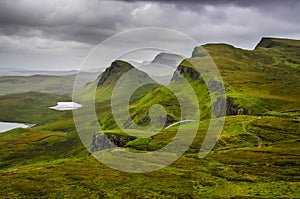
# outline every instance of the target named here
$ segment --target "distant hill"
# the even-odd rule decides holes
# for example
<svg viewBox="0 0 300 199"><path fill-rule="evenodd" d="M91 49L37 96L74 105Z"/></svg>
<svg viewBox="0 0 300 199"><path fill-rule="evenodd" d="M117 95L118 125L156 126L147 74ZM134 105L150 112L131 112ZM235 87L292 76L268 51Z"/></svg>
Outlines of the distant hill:
<svg viewBox="0 0 300 199"><path fill-rule="evenodd" d="M151 63L155 63L163 65L166 65L170 67L177 67L180 62L184 59L184 57L180 55L167 53L159 53L154 59Z"/></svg>
<svg viewBox="0 0 300 199"><path fill-rule="evenodd" d="M22 76L0 76L0 95L3 95L17 93L22 93L32 91L45 93L60 94L69 94L73 92L73 86L76 74L66 75L44 75L40 74L27 76L22 73L21 72ZM81 87L88 83L89 79L97 78L97 73L87 72L82 72L81 79L82 80L80 83ZM59 74L59 72L51 72L54 74Z"/></svg>

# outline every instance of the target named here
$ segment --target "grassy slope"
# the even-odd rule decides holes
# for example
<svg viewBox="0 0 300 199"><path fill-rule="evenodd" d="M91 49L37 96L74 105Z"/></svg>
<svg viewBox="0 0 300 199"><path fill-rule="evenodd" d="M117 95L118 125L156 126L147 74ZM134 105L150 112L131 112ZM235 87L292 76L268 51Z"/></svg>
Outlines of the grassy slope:
<svg viewBox="0 0 300 199"><path fill-rule="evenodd" d="M253 51L238 49L228 45L205 45L204 47L212 57L219 69L225 83L227 91L227 95L238 99L238 102L246 108L249 108L261 113L269 111L283 111L300 110L299 98L300 88L300 84L299 80L300 72L299 68L293 66L282 60L285 57L295 58L292 55L299 52L299 41L295 41L295 48L289 47L291 52L293 48L293 53L286 51L284 47L286 42L284 39L280 44L283 43L282 46L277 46L270 48L258 47Z"/></svg>
<svg viewBox="0 0 300 199"><path fill-rule="evenodd" d="M29 93L13 94L2 96L0 96L0 104L1 108L0 115L0 121L23 122L23 123L38 124L65 118L70 117L73 115L70 111L66 112L62 112L50 109L48 108L51 106L55 106L58 101L71 101L70 97L65 95L59 95L47 94L32 92L27 92Z"/></svg>
<svg viewBox="0 0 300 199"><path fill-rule="evenodd" d="M281 62L282 57L289 56L294 59L292 49L286 56L283 45L270 48L259 47L254 51L248 51L237 49L227 45L206 45L205 47L219 67L230 96L237 98L237 102L243 105L255 109L260 116L234 116L226 117L226 123L222 134L213 152L203 159L197 157L208 122L204 121L199 128L199 132L190 149L176 162L162 170L144 174L132 174L120 172L108 168L87 155L75 136L73 121L68 119L49 123L26 130L14 130L0 135L1 164L2 168L0 181L1 187L0 195L14 197L22 196L31 197L37 196L58 197L108 197L131 198L138 197L175 198L207 198L211 197L226 198L234 197L239 198L257 197L268 198L300 198L299 181L299 116L298 84L299 74L298 67ZM140 150L155 150L171 140L176 130L176 126L149 139L140 139L127 145ZM98 112L109 112L109 106L98 106ZM255 136L259 136L263 140L262 147L258 149L259 141ZM294 44L295 42L279 40L284 43ZM133 109L140 106L138 101Z"/></svg>
<svg viewBox="0 0 300 199"><path fill-rule="evenodd" d="M162 170L144 174L133 174L116 171L105 166L88 156L81 149L81 155L75 156L77 150L73 150L72 158L58 149L52 150L51 143L42 146L42 141L31 141L30 147L41 145L40 149L52 151L58 154L53 154L48 151L47 156L43 159L27 148L20 154L16 148L12 161L27 160L16 155L32 154L27 163L36 163L23 167L12 165L7 169L0 171L1 195L14 197L21 196L31 197L38 196L57 197L103 197L122 198L145 197L179 198L220 197L224 198L245 196L272 198L298 198L300 193L297 177L299 174L298 163L299 140L297 141L299 134L294 134L297 130L297 123L278 117L233 116L227 118L225 129L214 152L204 159L198 159L197 154L200 144L201 137L197 138L188 152L176 162ZM284 135L264 137L264 148L257 148L258 142L249 134L244 132L241 125L241 121L249 121L246 126L248 132L256 133L250 129L258 129L262 131L269 129L268 125L280 132L284 132ZM35 133L33 128L26 138L30 138L30 134ZM22 143L17 143L18 149ZM62 134L56 132L57 137ZM25 140L18 136L18 140ZM38 139L36 135L31 138ZM286 130L286 125L290 126ZM39 135L44 134L39 131Z"/></svg>

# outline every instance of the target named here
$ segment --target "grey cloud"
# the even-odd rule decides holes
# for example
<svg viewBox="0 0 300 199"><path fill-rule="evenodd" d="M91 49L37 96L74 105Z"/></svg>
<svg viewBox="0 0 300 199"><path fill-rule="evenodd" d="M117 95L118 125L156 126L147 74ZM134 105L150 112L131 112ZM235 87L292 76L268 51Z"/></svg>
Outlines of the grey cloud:
<svg viewBox="0 0 300 199"><path fill-rule="evenodd" d="M300 1L292 0L282 1L276 0L272 1L252 0L254 1L238 0L215 1L207 0L194 1L190 0L184 1L121 1L77 0L71 1L9 0L1 0L0 5L0 61L0 65L14 65L13 55L19 59L21 64L22 53L45 57L48 52L53 57L56 52L68 57L73 57L77 60L85 56L92 47L112 35L122 31L134 28L150 26L169 28L180 31L196 39L200 43L217 42L230 43L242 48L253 48L262 36L270 36L300 38L300 29L299 25L300 17ZM32 59L32 67L40 65L39 60ZM5 58L4 64L5 50L10 52L10 59ZM27 57L26 66L30 67L30 61ZM51 58L50 62L55 59ZM60 58L56 60L64 60Z"/></svg>

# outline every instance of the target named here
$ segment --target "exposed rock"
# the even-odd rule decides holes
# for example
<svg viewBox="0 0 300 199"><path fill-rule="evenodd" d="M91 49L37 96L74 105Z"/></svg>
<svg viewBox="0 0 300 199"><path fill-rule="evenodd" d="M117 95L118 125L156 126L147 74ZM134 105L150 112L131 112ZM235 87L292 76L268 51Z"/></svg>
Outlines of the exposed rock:
<svg viewBox="0 0 300 199"><path fill-rule="evenodd" d="M135 139L135 137L131 136L112 135L109 135L101 134L99 135L93 135L91 142L90 149L92 152L110 148L117 147L124 147L127 143L128 142Z"/></svg>
<svg viewBox="0 0 300 199"><path fill-rule="evenodd" d="M232 98L226 98L218 97L216 101L214 102L212 106L212 110L216 117L222 117L226 115L250 115L252 114L252 110L250 109L246 109L242 108L235 104L234 103L234 99ZM226 113L225 111L226 109Z"/></svg>
<svg viewBox="0 0 300 199"><path fill-rule="evenodd" d="M191 67L188 67L180 65L175 72L171 80L172 81L178 81L182 80L183 77L179 76L181 75L185 76L188 75L193 81L197 80L201 80L201 83L204 83L204 81L201 77L200 73Z"/></svg>
<svg viewBox="0 0 300 199"><path fill-rule="evenodd" d="M104 149L116 147L114 145L109 139L106 135L93 135L91 142L90 149L92 152Z"/></svg>
<svg viewBox="0 0 300 199"><path fill-rule="evenodd" d="M226 115L226 99L221 97L218 97L216 101L212 104L212 110L216 117L219 118L217 117L222 117Z"/></svg>
<svg viewBox="0 0 300 199"><path fill-rule="evenodd" d="M234 103L234 99L232 98L227 98L227 108L226 112L228 112L225 114L230 115L250 115L252 114L252 110L251 109L247 109L240 107Z"/></svg>
<svg viewBox="0 0 300 199"><path fill-rule="evenodd" d="M225 91L225 88L223 84L219 82L214 80L210 80L208 83L208 88L210 92L216 92L223 93L224 95Z"/></svg>

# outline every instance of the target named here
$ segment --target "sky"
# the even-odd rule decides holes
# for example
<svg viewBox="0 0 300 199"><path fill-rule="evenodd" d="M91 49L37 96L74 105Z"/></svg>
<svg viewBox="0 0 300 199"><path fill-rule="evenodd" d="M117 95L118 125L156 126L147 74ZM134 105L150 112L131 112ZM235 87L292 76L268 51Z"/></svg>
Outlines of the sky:
<svg viewBox="0 0 300 199"><path fill-rule="evenodd" d="M37 0L0 0L0 68L19 68L39 70L65 70L78 69L87 54L98 44L115 34L136 28L151 27L169 28L183 33L195 39L199 45L210 43L227 43L243 49L253 49L262 37L279 37L300 39L300 1L296 0L250 0L204 0L166 1L162 0L150 1L114 1L92 0L49 0L45 1Z"/></svg>

